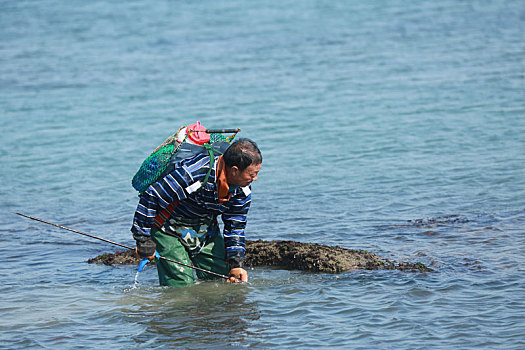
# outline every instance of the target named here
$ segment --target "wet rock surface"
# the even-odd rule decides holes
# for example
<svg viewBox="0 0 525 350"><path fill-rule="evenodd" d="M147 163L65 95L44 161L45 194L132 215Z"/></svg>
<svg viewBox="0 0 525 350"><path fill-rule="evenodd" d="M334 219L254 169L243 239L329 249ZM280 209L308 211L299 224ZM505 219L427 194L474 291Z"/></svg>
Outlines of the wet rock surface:
<svg viewBox="0 0 525 350"><path fill-rule="evenodd" d="M355 269L374 270L384 269L389 270L397 270L415 272L429 272L434 270L420 263L395 262L383 259L372 253L362 250L357 250L311 243L304 243L293 241L268 241L259 240L246 242L246 254L245 267L265 266L293 270L299 270L323 273L339 273ZM88 263L96 263L110 265L118 264L129 265L137 265L140 261L132 250L126 250L113 253L103 254L88 260Z"/></svg>
<svg viewBox="0 0 525 350"><path fill-rule="evenodd" d="M356 250L344 248L337 246L332 246L310 243L304 243L293 241L250 241L247 245L246 266L270 266L287 269L310 271L311 272L334 273L339 273L354 269L376 270L381 269L421 272L433 271L421 263L397 263L383 259L372 253L362 250Z"/></svg>

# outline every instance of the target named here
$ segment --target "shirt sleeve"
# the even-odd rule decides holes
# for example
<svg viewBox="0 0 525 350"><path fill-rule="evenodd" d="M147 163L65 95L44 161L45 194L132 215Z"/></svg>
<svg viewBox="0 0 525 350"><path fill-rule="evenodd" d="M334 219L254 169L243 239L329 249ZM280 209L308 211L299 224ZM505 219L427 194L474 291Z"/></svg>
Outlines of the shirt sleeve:
<svg viewBox="0 0 525 350"><path fill-rule="evenodd" d="M224 232L223 232L226 251L226 258L232 268L243 266L245 255L245 229L247 221L247 216L251 202L251 192L246 195L246 191L239 191L239 193L230 199L231 203L230 209L222 214L222 218L224 225Z"/></svg>
<svg viewBox="0 0 525 350"><path fill-rule="evenodd" d="M190 174L183 168L177 168L162 179L152 184L140 197L138 205L135 213L131 230L133 234L133 238L138 241L143 241L148 239L156 217L157 213L167 207L172 203L187 198L187 189L192 179Z"/></svg>

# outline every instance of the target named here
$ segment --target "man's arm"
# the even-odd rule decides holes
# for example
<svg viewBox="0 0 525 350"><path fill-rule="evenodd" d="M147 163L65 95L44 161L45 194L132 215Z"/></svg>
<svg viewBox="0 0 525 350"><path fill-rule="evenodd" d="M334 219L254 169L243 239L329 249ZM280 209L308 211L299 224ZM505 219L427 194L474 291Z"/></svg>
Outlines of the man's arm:
<svg viewBox="0 0 525 350"><path fill-rule="evenodd" d="M157 214L160 210L164 209L177 200L182 200L187 197L187 193L185 189L188 185L182 169L176 169L159 181L151 185L141 196L134 216L133 225L131 229L134 239L138 242L143 242L149 239L151 228L152 228Z"/></svg>
<svg viewBox="0 0 525 350"><path fill-rule="evenodd" d="M224 232L223 232L226 251L226 259L232 268L242 268L245 255L245 235L244 231L246 226L247 216L251 202L251 193L248 187L247 189L231 199L232 203L229 210L221 215L224 223Z"/></svg>

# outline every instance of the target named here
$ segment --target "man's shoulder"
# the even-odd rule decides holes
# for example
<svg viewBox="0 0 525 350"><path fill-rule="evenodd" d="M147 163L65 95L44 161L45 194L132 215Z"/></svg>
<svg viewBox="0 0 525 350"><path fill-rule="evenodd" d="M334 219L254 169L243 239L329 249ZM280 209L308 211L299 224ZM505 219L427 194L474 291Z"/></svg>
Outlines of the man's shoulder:
<svg viewBox="0 0 525 350"><path fill-rule="evenodd" d="M206 154L202 153L199 153L195 155L187 158L181 161L180 165L188 171L190 172L194 172L204 168L208 169L210 165L210 156Z"/></svg>
<svg viewBox="0 0 525 350"><path fill-rule="evenodd" d="M186 189L189 193L196 193L202 186L211 191L215 191L215 168L212 163L212 167L210 170L210 156L202 153L183 160L176 171L180 177L182 177L188 186Z"/></svg>

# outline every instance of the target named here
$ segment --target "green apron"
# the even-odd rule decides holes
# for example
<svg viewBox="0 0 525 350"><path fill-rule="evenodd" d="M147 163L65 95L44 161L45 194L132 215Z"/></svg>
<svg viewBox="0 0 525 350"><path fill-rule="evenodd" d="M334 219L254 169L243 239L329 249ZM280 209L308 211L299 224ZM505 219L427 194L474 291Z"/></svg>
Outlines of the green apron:
<svg viewBox="0 0 525 350"><path fill-rule="evenodd" d="M225 260L225 250L224 239L219 229L216 219L198 219L170 218L161 229L152 228L151 236L156 245L156 249L160 256L225 275L229 274L230 269L229 265ZM195 274L200 279L218 279L219 277L200 271L161 259L156 261L160 285L178 287L195 283Z"/></svg>

